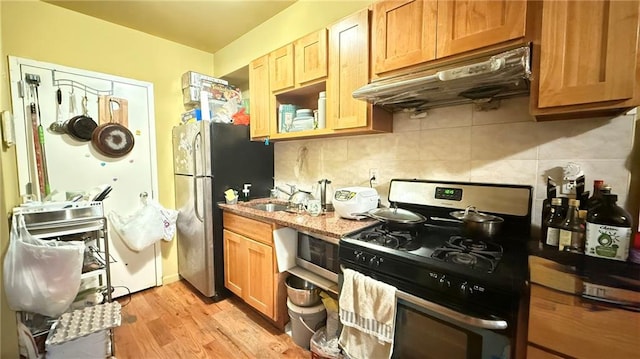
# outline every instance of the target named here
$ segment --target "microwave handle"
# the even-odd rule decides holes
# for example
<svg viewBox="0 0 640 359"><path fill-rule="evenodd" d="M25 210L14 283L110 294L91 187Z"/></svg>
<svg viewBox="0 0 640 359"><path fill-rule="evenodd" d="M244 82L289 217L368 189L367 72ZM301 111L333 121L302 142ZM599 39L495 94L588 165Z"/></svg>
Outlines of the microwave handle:
<svg viewBox="0 0 640 359"><path fill-rule="evenodd" d="M498 319L494 320L490 319L483 319L460 313L448 308L412 295L401 291L397 291L397 298L404 300L421 308L427 309L456 321L479 328L498 330L506 329L509 326L505 320Z"/></svg>

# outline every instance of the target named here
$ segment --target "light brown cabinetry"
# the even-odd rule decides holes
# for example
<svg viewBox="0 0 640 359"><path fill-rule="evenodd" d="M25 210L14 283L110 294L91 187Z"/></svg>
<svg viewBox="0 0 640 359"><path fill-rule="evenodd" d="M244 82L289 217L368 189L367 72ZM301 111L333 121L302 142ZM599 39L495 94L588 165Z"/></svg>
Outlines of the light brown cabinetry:
<svg viewBox="0 0 640 359"><path fill-rule="evenodd" d="M373 72L377 74L412 65L435 59L436 55L436 25L438 5L436 1L407 0L405 1L381 1L373 4L372 32L372 44Z"/></svg>
<svg viewBox="0 0 640 359"><path fill-rule="evenodd" d="M519 0L499 0L479 1L457 0L440 0L438 4L437 27L437 58L441 58L519 38L525 35L526 12L527 2Z"/></svg>
<svg viewBox="0 0 640 359"><path fill-rule="evenodd" d="M286 309L286 291L283 284L284 275L277 272L272 233L275 225L266 223L230 213L224 211L223 215L225 287L241 298L248 304L281 326L288 320Z"/></svg>
<svg viewBox="0 0 640 359"><path fill-rule="evenodd" d="M323 29L308 35L295 41L294 43L295 65L295 81L297 85L302 85L315 80L321 79L327 76L327 29Z"/></svg>
<svg viewBox="0 0 640 359"><path fill-rule="evenodd" d="M376 107L374 114L374 107L369 103L353 99L352 92L369 82L369 11L365 9L341 20L329 27L329 75L327 83L327 124L334 130L360 131L371 132L390 132L392 128L392 115Z"/></svg>
<svg viewBox="0 0 640 359"><path fill-rule="evenodd" d="M269 66L270 90L273 92L293 87L294 85L294 51L293 44L289 44L276 50L269 54Z"/></svg>
<svg viewBox="0 0 640 359"><path fill-rule="evenodd" d="M599 302L583 299L577 296L556 291L537 284L532 284L531 291L529 318L528 341L540 347L547 348L553 352L575 358L631 358L637 356L638 344L637 340L640 336L640 313L627 310ZM540 355L532 358L547 358L536 352Z"/></svg>
<svg viewBox="0 0 640 359"><path fill-rule="evenodd" d="M268 137L272 140L281 140L328 137L351 134L362 134L392 131L392 114L382 109L352 98L353 91L369 82L370 63L369 58L369 38L370 22L368 9L364 9L353 15L345 18L325 29L321 29L269 54L269 66L266 70L256 65L263 64L263 57L252 62L250 69L250 89L260 93L251 92L251 126L254 126L254 106L260 106L257 128L251 132L251 140L260 140ZM317 109L318 94L326 90L326 128L296 132L278 133L278 107L283 104L292 104L300 108ZM258 84L253 81L263 80L266 72L270 85ZM258 96L260 105L255 105L254 96ZM267 117L267 123L262 122ZM289 73L296 75L290 77ZM268 111L268 116L263 115Z"/></svg>
<svg viewBox="0 0 640 359"><path fill-rule="evenodd" d="M472 1L450 0L406 0L402 1L392 0L383 0L373 4L372 56L373 60L373 74L379 74L474 50L504 43L511 40L524 38L527 12L527 2L507 0Z"/></svg>
<svg viewBox="0 0 640 359"><path fill-rule="evenodd" d="M251 62L249 66L250 89L249 90L251 102L250 103L250 112L251 116L250 125L250 132L251 138L261 138L270 135L270 129L272 96L269 87L269 56L265 55Z"/></svg>
<svg viewBox="0 0 640 359"><path fill-rule="evenodd" d="M619 113L640 103L640 76L638 42L639 11L640 1L576 1L554 0L542 2L541 18L534 49L538 56L534 57L534 73L539 74L532 83L531 110L540 119L582 117L586 114L601 115Z"/></svg>

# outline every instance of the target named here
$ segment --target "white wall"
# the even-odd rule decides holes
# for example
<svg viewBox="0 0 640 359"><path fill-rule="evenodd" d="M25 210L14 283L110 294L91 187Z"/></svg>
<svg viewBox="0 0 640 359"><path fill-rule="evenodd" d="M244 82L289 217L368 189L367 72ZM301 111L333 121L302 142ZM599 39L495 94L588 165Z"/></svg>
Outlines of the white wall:
<svg viewBox="0 0 640 359"><path fill-rule="evenodd" d="M280 142L275 144L275 178L277 184L291 183L309 191L318 179L327 178L333 181L333 188L355 185L368 185L369 168L378 168L381 182L375 187L386 202L390 178L408 178L522 184L534 186L533 222L539 225L542 201L546 193L545 187L547 174L560 181L563 167L570 161L579 164L585 172L587 190L591 190L593 179L602 179L612 186L613 192L619 195L618 203L637 215L637 201L629 196L632 180L632 165L640 159L634 147L636 120L635 113L612 118L584 119L547 122L536 122L528 113L528 96L503 101L500 109L486 112L476 111L472 105L466 105L430 110L425 118L413 118L407 113L395 113L394 118L394 132L389 134Z"/></svg>

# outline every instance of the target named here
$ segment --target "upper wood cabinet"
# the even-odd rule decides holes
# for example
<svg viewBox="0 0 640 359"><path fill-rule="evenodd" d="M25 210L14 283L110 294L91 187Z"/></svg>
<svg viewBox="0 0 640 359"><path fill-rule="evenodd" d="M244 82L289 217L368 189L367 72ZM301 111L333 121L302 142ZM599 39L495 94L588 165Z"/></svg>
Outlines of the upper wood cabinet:
<svg viewBox="0 0 640 359"><path fill-rule="evenodd" d="M380 74L461 53L504 43L511 40L524 38L527 10L527 2L523 0L473 0L383 0L373 4L372 46L373 74Z"/></svg>
<svg viewBox="0 0 640 359"><path fill-rule="evenodd" d="M294 42L295 66L295 84L301 85L327 76L327 29L324 28L319 31L310 34Z"/></svg>
<svg viewBox="0 0 640 359"><path fill-rule="evenodd" d="M537 115L593 111L637 106L640 102L639 90L638 45L639 1L568 1L554 0L543 2L540 28L538 70L539 81L536 88L532 86L532 102L532 112Z"/></svg>
<svg viewBox="0 0 640 359"><path fill-rule="evenodd" d="M369 82L369 11L365 9L341 20L329 27L329 75L327 83L327 125L338 133L355 133L392 132L392 114L379 108L375 108L369 103L353 99L352 92Z"/></svg>
<svg viewBox="0 0 640 359"><path fill-rule="evenodd" d="M435 59L436 55L436 25L438 6L437 1L408 0L402 1L381 1L373 4L372 35L372 44L373 72L377 74L412 65Z"/></svg>
<svg viewBox="0 0 640 359"><path fill-rule="evenodd" d="M272 97L269 86L269 55L265 55L251 62L249 66L249 71L250 87L249 91L250 95L250 132L251 138L260 138L268 136L270 131Z"/></svg>
<svg viewBox="0 0 640 359"><path fill-rule="evenodd" d="M525 36L525 30L527 2L523 0L493 0L483 1L461 0L439 0L438 4L437 17L437 59L460 53L481 48Z"/></svg>
<svg viewBox="0 0 640 359"><path fill-rule="evenodd" d="M294 51L293 44L289 44L276 50L269 54L270 82L270 88L272 92L294 87Z"/></svg>
<svg viewBox="0 0 640 359"><path fill-rule="evenodd" d="M366 85L369 81L369 14L368 10L363 10L355 14L343 19L329 28L330 43L329 56L329 77L327 89L327 96L328 100L327 107L328 121L333 129L345 129L367 126L367 103L353 99L352 92L362 86Z"/></svg>

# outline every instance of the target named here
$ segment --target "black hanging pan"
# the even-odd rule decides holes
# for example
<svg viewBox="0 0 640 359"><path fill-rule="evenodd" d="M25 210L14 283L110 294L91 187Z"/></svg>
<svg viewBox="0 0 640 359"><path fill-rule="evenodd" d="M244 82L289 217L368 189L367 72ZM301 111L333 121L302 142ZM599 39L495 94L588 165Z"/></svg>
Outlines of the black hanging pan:
<svg viewBox="0 0 640 359"><path fill-rule="evenodd" d="M126 100L108 96L100 96L99 102L100 118L101 123L93 132L92 139L92 143L96 150L105 156L115 158L121 157L129 153L134 148L134 137L130 130L126 127L128 114L128 106ZM108 111L108 122L103 122L106 116Z"/></svg>
<svg viewBox="0 0 640 359"><path fill-rule="evenodd" d="M97 127L96 122L88 115L87 104L87 99L86 94L82 100L83 111L82 115L75 116L70 119L66 122L66 132L72 137L77 140L82 141L88 141L92 140L92 136L94 131ZM72 103L73 100L69 101Z"/></svg>

